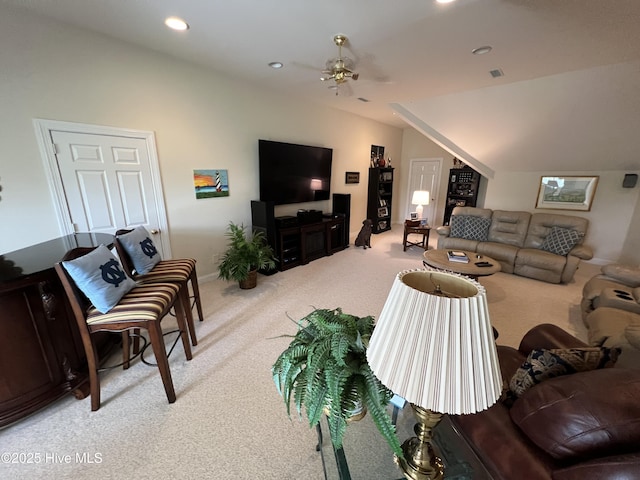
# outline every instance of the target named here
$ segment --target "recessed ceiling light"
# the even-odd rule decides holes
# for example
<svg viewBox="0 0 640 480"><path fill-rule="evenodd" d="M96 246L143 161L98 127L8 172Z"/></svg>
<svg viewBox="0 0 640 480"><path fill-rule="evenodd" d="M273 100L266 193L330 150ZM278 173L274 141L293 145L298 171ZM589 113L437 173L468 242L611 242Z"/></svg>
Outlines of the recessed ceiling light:
<svg viewBox="0 0 640 480"><path fill-rule="evenodd" d="M283 67L283 63L281 62L277 62L271 62L268 64L270 67L275 69L279 69Z"/></svg>
<svg viewBox="0 0 640 480"><path fill-rule="evenodd" d="M483 47L479 47L472 50L472 53L475 55L482 55L488 53L492 51L492 47L490 46L481 46Z"/></svg>
<svg viewBox="0 0 640 480"><path fill-rule="evenodd" d="M180 31L184 31L189 29L189 25L182 19L177 17L168 17L165 21L165 25L172 29Z"/></svg>
<svg viewBox="0 0 640 480"><path fill-rule="evenodd" d="M444 4L451 3L456 0L435 0L438 2L436 3Z"/></svg>

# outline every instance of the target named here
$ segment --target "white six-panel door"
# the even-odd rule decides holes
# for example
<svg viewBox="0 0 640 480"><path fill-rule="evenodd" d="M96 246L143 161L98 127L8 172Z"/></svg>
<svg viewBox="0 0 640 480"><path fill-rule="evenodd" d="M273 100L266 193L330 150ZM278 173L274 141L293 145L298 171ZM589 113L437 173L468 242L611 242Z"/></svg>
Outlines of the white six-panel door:
<svg viewBox="0 0 640 480"><path fill-rule="evenodd" d="M45 136L50 138L51 148L59 177L59 189L64 197L67 219L72 224L66 229L76 232L93 232L112 233L121 228L131 228L142 225L154 235L153 240L164 258L171 257L166 236L166 217L159 184L159 173L152 170L157 167L153 161L149 146L149 139L126 130L122 136L109 127L105 127L105 133L100 133L100 127L87 126L84 132L76 126L55 125L43 130Z"/></svg>
<svg viewBox="0 0 640 480"><path fill-rule="evenodd" d="M415 190L426 190L430 192L430 204L427 206L423 206L423 216L431 226L437 225L437 219L435 219L436 203L438 196L438 184L442 159L410 159L410 168L407 204L407 210L405 213L405 218L409 218L409 213L415 211L416 206L411 204L412 195Z"/></svg>

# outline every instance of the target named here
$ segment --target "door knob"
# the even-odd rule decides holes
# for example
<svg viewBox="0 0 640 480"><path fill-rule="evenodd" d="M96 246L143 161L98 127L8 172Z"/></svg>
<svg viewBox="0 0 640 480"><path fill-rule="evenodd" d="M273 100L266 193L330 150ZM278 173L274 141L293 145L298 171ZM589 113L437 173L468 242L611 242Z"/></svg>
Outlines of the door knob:
<svg viewBox="0 0 640 480"><path fill-rule="evenodd" d="M160 232L159 229L151 229L150 232L151 233L154 235L158 234Z"/></svg>

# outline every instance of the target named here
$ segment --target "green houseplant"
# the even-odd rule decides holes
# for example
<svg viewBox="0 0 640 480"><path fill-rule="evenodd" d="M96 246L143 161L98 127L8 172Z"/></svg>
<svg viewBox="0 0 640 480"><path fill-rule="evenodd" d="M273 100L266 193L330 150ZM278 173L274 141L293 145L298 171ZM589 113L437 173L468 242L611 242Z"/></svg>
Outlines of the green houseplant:
<svg viewBox="0 0 640 480"><path fill-rule="evenodd" d="M360 318L344 313L338 308L333 310L316 309L297 322L298 330L295 335L283 335L292 339L287 349L281 353L271 369L275 384L284 401L289 417L291 400L293 401L300 417L304 406L310 427L317 425L322 415L326 413L333 443L336 448L340 447L350 417L355 407L360 404L366 408L377 427L395 454L402 458L403 454L394 426L386 408L392 394L374 375L367 362L366 349L374 327L374 319L370 316Z"/></svg>
<svg viewBox="0 0 640 480"><path fill-rule="evenodd" d="M262 269L271 269L275 268L274 254L272 248L268 245L263 232L253 232L252 236L247 235L245 226L235 224L231 222L226 233L229 240L228 245L219 265L219 278L226 280L234 280L239 282L240 288L246 289L255 287L257 283L257 270Z"/></svg>

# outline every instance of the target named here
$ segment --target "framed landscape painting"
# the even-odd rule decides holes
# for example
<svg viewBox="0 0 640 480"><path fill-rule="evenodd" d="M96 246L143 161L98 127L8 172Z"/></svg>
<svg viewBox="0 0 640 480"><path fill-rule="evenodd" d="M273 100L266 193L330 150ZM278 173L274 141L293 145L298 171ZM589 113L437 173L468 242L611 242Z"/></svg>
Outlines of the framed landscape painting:
<svg viewBox="0 0 640 480"><path fill-rule="evenodd" d="M599 176L542 176L539 187L536 208L545 209L555 209L585 211L590 211L595 193Z"/></svg>
<svg viewBox="0 0 640 480"><path fill-rule="evenodd" d="M219 169L214 169L212 170L194 170L194 184L196 199L219 197L225 197L229 196L229 189L228 174L227 170Z"/></svg>

